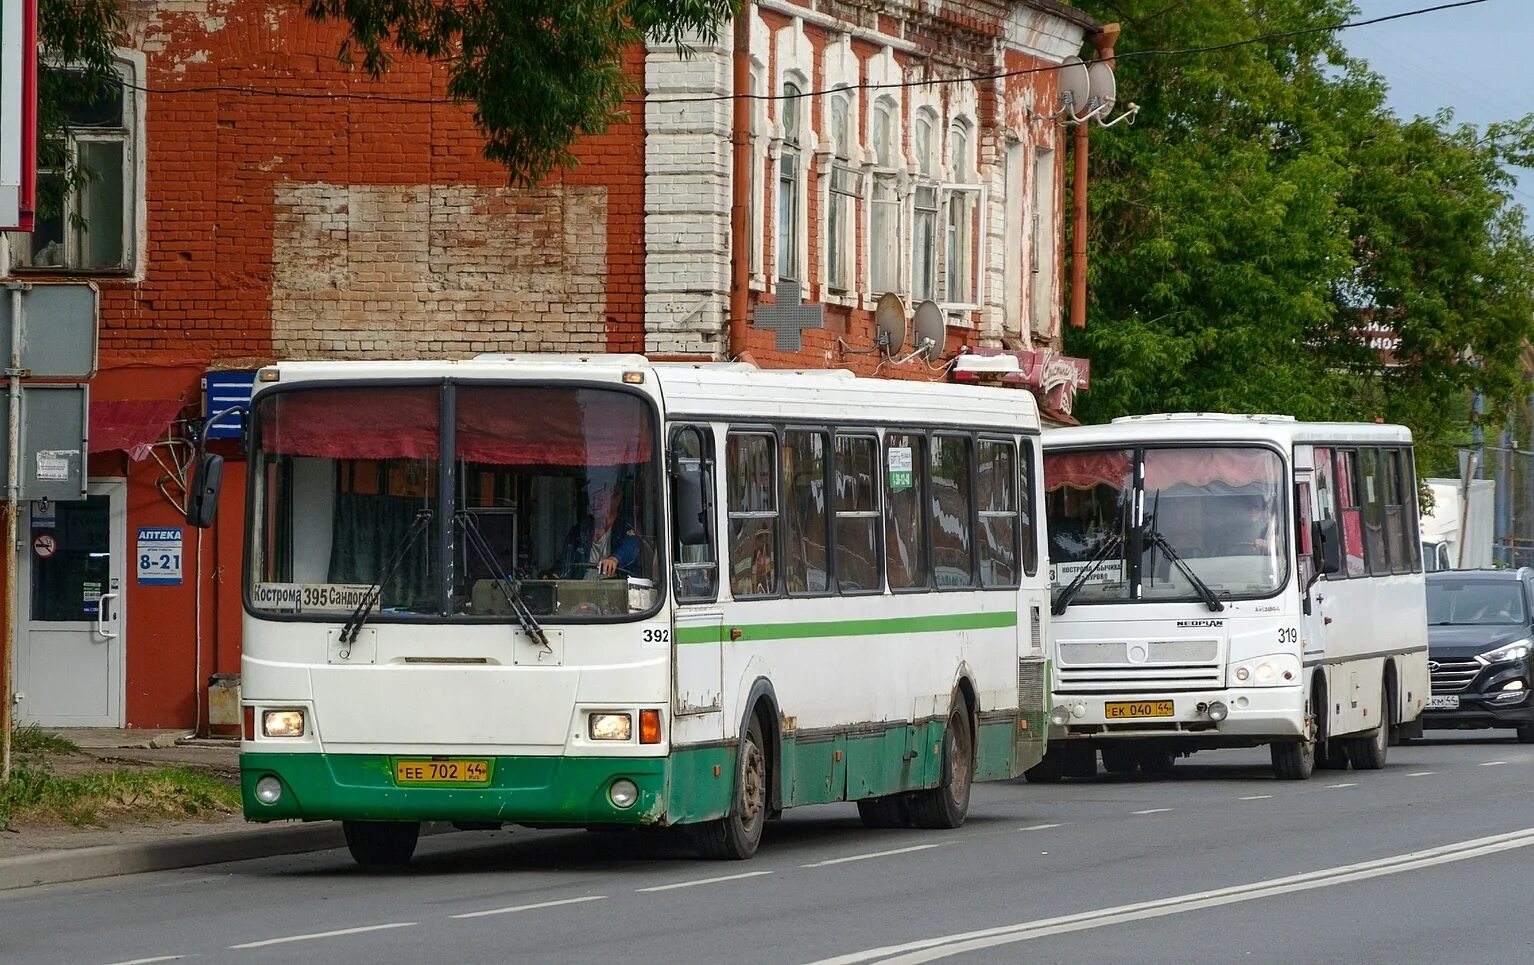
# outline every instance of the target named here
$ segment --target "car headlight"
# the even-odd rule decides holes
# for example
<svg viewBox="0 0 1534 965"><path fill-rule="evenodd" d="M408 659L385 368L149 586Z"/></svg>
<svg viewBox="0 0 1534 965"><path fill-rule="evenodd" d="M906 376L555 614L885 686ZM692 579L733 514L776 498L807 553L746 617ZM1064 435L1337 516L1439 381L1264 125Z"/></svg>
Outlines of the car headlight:
<svg viewBox="0 0 1534 965"><path fill-rule="evenodd" d="M632 733L632 716L627 713L594 713L589 716L588 725L588 734L591 740L616 741L630 741Z"/></svg>
<svg viewBox="0 0 1534 965"><path fill-rule="evenodd" d="M305 732L305 715L303 709L282 709L263 711L263 734L269 738L287 738L302 737Z"/></svg>
<svg viewBox="0 0 1534 965"><path fill-rule="evenodd" d="M1497 649L1480 654L1477 659L1489 664L1523 659L1531 653L1531 641L1527 638L1503 646Z"/></svg>

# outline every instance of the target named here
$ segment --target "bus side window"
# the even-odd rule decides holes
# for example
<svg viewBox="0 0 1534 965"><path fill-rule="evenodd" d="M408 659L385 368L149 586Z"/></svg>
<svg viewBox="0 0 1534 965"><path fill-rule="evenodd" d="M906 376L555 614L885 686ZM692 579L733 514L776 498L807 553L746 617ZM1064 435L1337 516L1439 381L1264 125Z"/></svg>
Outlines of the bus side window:
<svg viewBox="0 0 1534 965"><path fill-rule="evenodd" d="M1302 589L1307 588L1315 567L1314 550L1312 539L1312 513L1311 482L1298 482L1295 488L1298 558Z"/></svg>
<svg viewBox="0 0 1534 965"><path fill-rule="evenodd" d="M1387 575L1390 571L1385 524L1384 500L1385 496L1378 449L1368 448L1359 451L1362 482L1362 502L1367 560L1370 575Z"/></svg>
<svg viewBox="0 0 1534 965"><path fill-rule="evenodd" d="M925 523L927 514L924 502L925 476L925 437L915 433L889 432L885 438L885 550L887 579L892 590L922 589L929 586Z"/></svg>
<svg viewBox="0 0 1534 965"><path fill-rule="evenodd" d="M1410 573L1413 569L1412 556L1408 549L1413 543L1409 523L1405 516L1401 470L1401 452L1397 449L1382 449L1380 453L1381 471L1384 481L1384 493L1386 536L1389 546L1392 573Z"/></svg>
<svg viewBox="0 0 1534 965"><path fill-rule="evenodd" d="M1038 542L1033 515L1036 503L1035 495L1041 476L1038 470L1036 448L1032 441L1025 440L1021 443L1019 465L1020 475L1018 494L1020 502L1019 533L1023 567L1026 575L1033 576L1038 573Z"/></svg>
<svg viewBox="0 0 1534 965"><path fill-rule="evenodd" d="M966 436L939 434L932 436L930 473L933 571L939 588L974 586L975 582L974 549L971 530L972 440Z"/></svg>
<svg viewBox="0 0 1534 965"><path fill-rule="evenodd" d="M837 436L835 446L836 499L835 503L836 585L842 594L882 592L881 556L879 538L879 489L880 467L877 438L871 436Z"/></svg>
<svg viewBox="0 0 1534 965"><path fill-rule="evenodd" d="M1350 577L1361 577L1367 575L1364 554L1364 538L1360 507L1359 484L1356 462L1356 451L1339 449L1336 453L1336 468L1337 500L1342 521L1343 547L1346 575Z"/></svg>
<svg viewBox="0 0 1534 965"><path fill-rule="evenodd" d="M977 537L980 560L980 579L983 586L1016 586L1018 582L1018 540L1019 530L1017 453L1011 442L982 440L978 442L977 459L978 520Z"/></svg>
<svg viewBox="0 0 1534 965"><path fill-rule="evenodd" d="M733 432L728 437L726 459L727 502L729 521L729 578L731 593L738 598L778 595L781 587L777 566L777 535L779 519L777 491L776 438L770 433Z"/></svg>
<svg viewBox="0 0 1534 965"><path fill-rule="evenodd" d="M790 430L784 434L781 459L782 465L785 520L788 551L784 559L787 590L791 594L823 594L829 592L828 516L826 494L826 435L819 431Z"/></svg>
<svg viewBox="0 0 1534 965"><path fill-rule="evenodd" d="M682 426L674 430L671 436L672 505L674 541L673 562L676 591L679 601L712 601L716 597L718 568L714 536L714 467L712 434L704 427Z"/></svg>

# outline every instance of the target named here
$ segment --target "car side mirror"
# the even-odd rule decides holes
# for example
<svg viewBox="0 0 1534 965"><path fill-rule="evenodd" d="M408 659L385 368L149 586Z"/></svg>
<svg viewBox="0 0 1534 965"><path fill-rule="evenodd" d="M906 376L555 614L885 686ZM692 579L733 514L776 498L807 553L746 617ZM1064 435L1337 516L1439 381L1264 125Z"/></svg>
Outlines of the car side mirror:
<svg viewBox="0 0 1534 965"><path fill-rule="evenodd" d="M1322 519L1312 523L1312 543L1315 548L1316 564L1317 573L1323 576L1342 572L1341 543L1336 519Z"/></svg>
<svg viewBox="0 0 1534 965"><path fill-rule="evenodd" d="M223 457L210 453L201 453L194 467L187 489L186 518L189 525L199 528L209 528L216 514L221 485Z"/></svg>

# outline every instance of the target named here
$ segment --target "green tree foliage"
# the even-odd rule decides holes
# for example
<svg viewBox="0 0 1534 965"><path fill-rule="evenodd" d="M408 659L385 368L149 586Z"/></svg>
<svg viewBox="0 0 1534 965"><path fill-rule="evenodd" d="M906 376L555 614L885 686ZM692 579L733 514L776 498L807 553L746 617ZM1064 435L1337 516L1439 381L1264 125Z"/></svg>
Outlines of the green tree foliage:
<svg viewBox="0 0 1534 965"><path fill-rule="evenodd" d="M738 3L734 0L495 0L486 3L452 0L306 0L305 9L312 18L341 20L348 32L339 54L348 62L360 55L362 66L374 76L383 75L395 54L424 56L447 64L447 93L456 103L473 105L474 120L486 140L485 157L507 166L512 184L531 185L558 167L574 165L571 145L581 136L600 133L623 114L624 99L636 90L635 78L623 68L624 51L644 42L671 44L685 52L688 37L712 43Z"/></svg>
<svg viewBox="0 0 1534 965"><path fill-rule="evenodd" d="M1342 34L1320 31L1194 53L1153 53L1226 45L1263 35L1336 25L1354 13L1346 0L1081 0L1076 4L1104 22L1122 22L1117 70L1120 95L1143 108L1134 124L1093 132L1087 330L1068 333L1068 349L1093 361L1093 388L1079 400L1082 418L1094 421L1128 413L1167 410L1272 411L1301 417L1404 421L1426 441L1449 441L1469 387L1484 388L1493 404L1507 404L1522 383L1521 351L1534 326L1534 258L1520 208L1511 205L1507 163L1524 163L1534 117L1486 131L1453 125L1450 116L1404 121L1388 112L1382 80L1344 50ZM1359 333L1372 320L1399 334L1398 366L1389 366Z"/></svg>
<svg viewBox="0 0 1534 965"><path fill-rule="evenodd" d="M117 0L38 0L39 65L38 82L38 168L61 172L60 178L40 180L38 204L44 215L54 215L60 210L67 195L84 187L94 176L70 154L68 142L68 117L82 107L96 104L119 95L120 80L113 63L115 43L126 26Z"/></svg>

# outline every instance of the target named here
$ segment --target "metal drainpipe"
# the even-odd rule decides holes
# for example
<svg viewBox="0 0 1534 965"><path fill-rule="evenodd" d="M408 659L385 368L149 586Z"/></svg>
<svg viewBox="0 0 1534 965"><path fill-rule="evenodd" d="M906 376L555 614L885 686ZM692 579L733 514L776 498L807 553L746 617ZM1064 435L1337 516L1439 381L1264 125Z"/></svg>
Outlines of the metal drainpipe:
<svg viewBox="0 0 1534 965"><path fill-rule="evenodd" d="M750 188L750 144L751 100L744 96L750 88L750 22L752 3L744 2L734 19L733 66L733 105L730 282L728 334L728 356L733 359L746 350L749 272L748 256L751 225Z"/></svg>
<svg viewBox="0 0 1534 965"><path fill-rule="evenodd" d="M1072 299L1070 324L1073 328L1082 329L1086 328L1086 283L1087 249L1086 237L1088 217L1087 188L1089 148L1088 121L1076 125L1073 134L1073 200L1072 275L1071 279ZM1120 32L1119 24L1108 24L1088 40L1097 50L1097 60L1113 61L1116 39Z"/></svg>

